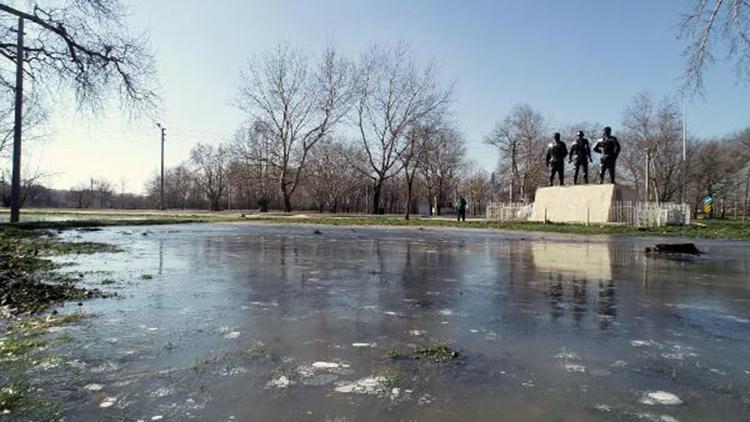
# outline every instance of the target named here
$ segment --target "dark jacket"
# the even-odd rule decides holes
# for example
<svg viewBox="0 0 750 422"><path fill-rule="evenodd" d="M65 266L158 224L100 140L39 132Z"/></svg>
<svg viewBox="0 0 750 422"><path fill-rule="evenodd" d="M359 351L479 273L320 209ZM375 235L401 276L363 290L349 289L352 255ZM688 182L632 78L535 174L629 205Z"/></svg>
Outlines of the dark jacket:
<svg viewBox="0 0 750 422"><path fill-rule="evenodd" d="M555 141L548 146L546 158L546 163L548 167L551 164L555 164L564 163L564 158L567 156L568 152L567 148L564 142L560 141Z"/></svg>
<svg viewBox="0 0 750 422"><path fill-rule="evenodd" d="M601 154L602 160L610 159L616 159L619 154L621 149L618 139L613 136L600 139L595 145L593 149L596 152Z"/></svg>
<svg viewBox="0 0 750 422"><path fill-rule="evenodd" d="M578 164L582 164L587 162L591 160L591 150L590 145L588 139L584 138L579 138L571 145L570 152L570 161L574 160Z"/></svg>

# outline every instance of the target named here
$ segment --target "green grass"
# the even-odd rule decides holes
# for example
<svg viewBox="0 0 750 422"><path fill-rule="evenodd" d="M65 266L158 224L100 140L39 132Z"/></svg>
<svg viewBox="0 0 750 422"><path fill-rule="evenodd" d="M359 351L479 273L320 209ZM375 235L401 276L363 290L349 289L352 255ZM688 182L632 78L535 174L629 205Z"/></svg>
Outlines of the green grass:
<svg viewBox="0 0 750 422"><path fill-rule="evenodd" d="M418 347L416 350L405 352L397 348L391 349L386 352L386 357L390 359L399 359L406 358L431 360L437 362L445 362L458 358L458 352L452 349L446 344L437 343Z"/></svg>
<svg viewBox="0 0 750 422"><path fill-rule="evenodd" d="M26 394L29 389L28 384L22 381L13 381L0 386L0 412L7 411L5 410L12 412L26 403Z"/></svg>
<svg viewBox="0 0 750 422"><path fill-rule="evenodd" d="M118 226L135 226L196 223L215 220L211 218L198 218L188 217L170 216L161 218L125 219L113 219L105 218L59 221L34 221L14 223L0 223L0 230L4 230L12 232L19 233L41 230L54 230L59 231L79 229L94 229L103 227Z"/></svg>
<svg viewBox="0 0 750 422"><path fill-rule="evenodd" d="M218 222L240 222L294 225L363 226L378 226L432 228L451 228L520 231L585 235L659 236L695 238L750 240L750 222L743 222L739 220L699 220L700 225L655 227L642 229L616 225L546 224L535 222L495 222L483 220L471 220L464 222L443 218L428 218L414 217L408 220L396 215L382 216L358 215L306 214L303 210L302 215L280 214L260 214L254 213L244 217L238 214L205 213L183 214L173 214L153 212L131 213L101 212L41 211L28 211L27 214L52 214L86 217L86 220L24 222L11 225L7 223L0 224L0 234L4 231L24 232L42 230L96 229L101 227L118 226L134 226ZM117 218L125 216L130 219Z"/></svg>
<svg viewBox="0 0 750 422"><path fill-rule="evenodd" d="M39 316L29 317L12 321L8 326L10 333L26 337L41 335L51 328L62 326L83 320L87 316L80 312L73 312L73 313L61 315L57 314L53 315Z"/></svg>
<svg viewBox="0 0 750 422"><path fill-rule="evenodd" d="M383 226L429 228L450 228L520 231L585 235L659 236L720 239L750 240L750 222L745 222L730 220L712 220L700 221L705 227L697 225L685 226L666 226L641 229L618 225L547 224L532 222L511 222L505 223L480 220L474 220L463 222L441 219L429 219L421 218L405 220L401 217L358 216L312 216L305 218L296 218L273 216L267 217L257 217L248 221L256 221L277 224L301 224L343 226Z"/></svg>

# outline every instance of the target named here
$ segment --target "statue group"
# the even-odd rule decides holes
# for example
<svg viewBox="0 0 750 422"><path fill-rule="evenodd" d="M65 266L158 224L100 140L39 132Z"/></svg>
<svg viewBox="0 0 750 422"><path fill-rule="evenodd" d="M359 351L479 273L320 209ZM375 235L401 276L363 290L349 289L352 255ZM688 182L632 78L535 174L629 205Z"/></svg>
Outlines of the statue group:
<svg viewBox="0 0 750 422"><path fill-rule="evenodd" d="M560 133L554 133L554 141L547 147L546 162L547 166L550 170L549 184L553 187L555 176L559 178L559 185L564 185L564 178L565 158L568 157L568 163L574 165L574 184L578 184L578 177L582 171L583 183L588 184L588 164L593 162L590 144L583 131L579 131L576 138L569 150L561 138ZM599 184L604 183L605 173L609 173L610 183L615 184L615 167L617 158L620 152L620 145L618 139L612 135L611 127L605 127L601 138L594 144L593 151L600 154L601 166L599 174Z"/></svg>

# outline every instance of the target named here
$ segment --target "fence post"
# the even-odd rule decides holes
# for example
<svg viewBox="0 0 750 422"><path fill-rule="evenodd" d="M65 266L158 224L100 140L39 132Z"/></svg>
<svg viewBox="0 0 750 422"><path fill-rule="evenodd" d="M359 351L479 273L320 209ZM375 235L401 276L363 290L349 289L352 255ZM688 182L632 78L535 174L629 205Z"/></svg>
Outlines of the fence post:
<svg viewBox="0 0 750 422"><path fill-rule="evenodd" d="M590 201L587 201L586 214L586 226L589 226L590 224Z"/></svg>
<svg viewBox="0 0 750 422"><path fill-rule="evenodd" d="M544 210L544 223L542 224L547 224L547 219L548 221L547 214L547 208L545 205Z"/></svg>

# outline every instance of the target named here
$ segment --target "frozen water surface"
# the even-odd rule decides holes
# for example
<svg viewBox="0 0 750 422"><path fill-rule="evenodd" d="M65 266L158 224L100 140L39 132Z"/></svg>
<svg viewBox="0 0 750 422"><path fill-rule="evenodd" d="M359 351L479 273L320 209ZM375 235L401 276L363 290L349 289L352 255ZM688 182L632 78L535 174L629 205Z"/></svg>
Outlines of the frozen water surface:
<svg viewBox="0 0 750 422"><path fill-rule="evenodd" d="M698 245L709 253L701 258L661 259L642 255L643 246L655 240L570 237L469 231L319 228L323 235L313 235L314 228L231 224L199 224L125 229L114 227L95 232L68 232L66 236L121 245L127 252L59 259L80 262L69 270L87 273L86 282L96 286L102 276L118 282L103 288L119 293L117 298L86 301L81 309L92 316L64 331L73 339L53 346L59 363L38 368L34 376L46 379L47 393L59 399L69 420L365 420L739 420L750 414L750 252L749 243L706 241ZM413 359L418 350L445 344L460 354L454 360Z"/></svg>

